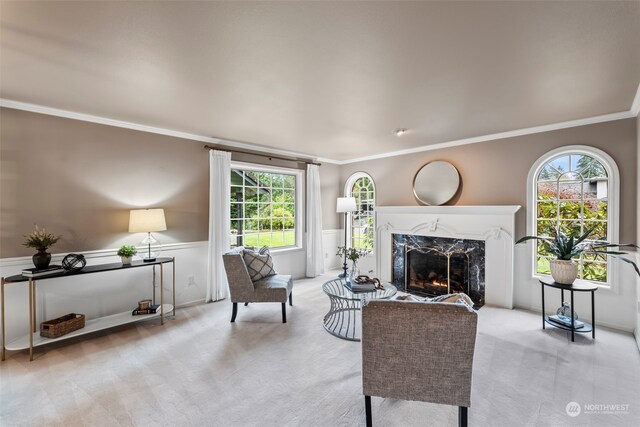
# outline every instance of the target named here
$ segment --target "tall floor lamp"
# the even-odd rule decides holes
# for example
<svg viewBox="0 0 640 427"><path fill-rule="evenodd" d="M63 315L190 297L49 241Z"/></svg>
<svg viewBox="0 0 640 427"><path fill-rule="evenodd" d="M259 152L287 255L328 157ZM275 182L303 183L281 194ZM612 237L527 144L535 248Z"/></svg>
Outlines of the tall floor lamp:
<svg viewBox="0 0 640 427"><path fill-rule="evenodd" d="M356 199L352 197L337 197L336 213L344 213L344 245L346 249L347 245L347 215L348 213L357 211ZM344 256L343 269L343 273L338 276L341 278L347 277L347 267L346 250L345 252Z"/></svg>

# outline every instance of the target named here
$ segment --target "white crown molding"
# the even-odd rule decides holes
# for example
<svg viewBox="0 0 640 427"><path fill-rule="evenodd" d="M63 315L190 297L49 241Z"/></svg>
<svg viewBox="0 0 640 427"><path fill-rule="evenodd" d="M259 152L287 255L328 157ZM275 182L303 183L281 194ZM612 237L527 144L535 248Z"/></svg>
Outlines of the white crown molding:
<svg viewBox="0 0 640 427"><path fill-rule="evenodd" d="M315 161L316 157L311 155L287 150L282 150L241 142L219 138L199 135L186 132L150 126L97 116L54 108L12 100L0 98L0 107L15 109L72 119L140 131L207 143L224 145L228 147L255 151L268 154L295 157ZM329 158L325 161L329 162Z"/></svg>
<svg viewBox="0 0 640 427"><path fill-rule="evenodd" d="M345 164L380 159L447 148L458 146L490 141L545 132L599 123L620 120L635 117L635 115L630 111L621 112L557 123L503 132L481 136L428 145L409 149L395 151L357 158L339 162L339 164Z"/></svg>
<svg viewBox="0 0 640 427"><path fill-rule="evenodd" d="M322 157L315 157L308 154L286 150L275 149L252 144L194 134L117 120L81 113L74 112L12 100L0 98L0 107L16 109L72 119L170 136L184 139L216 144L222 144L230 147L255 151L268 154L290 156L339 165L344 165L359 162L386 158L484 142L557 130L631 118L639 116L640 111L640 83L629 110L621 112L526 128L433 144L402 150L388 152L345 160L339 160Z"/></svg>

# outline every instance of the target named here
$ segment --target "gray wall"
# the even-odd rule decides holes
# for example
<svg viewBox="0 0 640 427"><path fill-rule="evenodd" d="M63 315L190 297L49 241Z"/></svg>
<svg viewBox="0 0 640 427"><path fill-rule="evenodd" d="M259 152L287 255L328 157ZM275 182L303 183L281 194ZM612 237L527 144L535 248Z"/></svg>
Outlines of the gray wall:
<svg viewBox="0 0 640 427"><path fill-rule="evenodd" d="M321 179L322 207L323 229L328 230L330 229L334 230L342 226L339 221L340 217L336 212L336 199L342 195L342 183L340 180L340 166L328 163L324 163L321 168Z"/></svg>
<svg viewBox="0 0 640 427"><path fill-rule="evenodd" d="M31 255L34 251L21 245L25 235L30 233L36 224L64 237L52 250L59 253L113 248L125 242L135 243L128 232L128 209L143 207L161 207L165 209L168 230L162 233L163 243L202 241L208 239L208 208L209 164L207 152L200 142L11 109L3 107L0 111L1 128L0 133L0 258ZM326 208L325 228L336 228L336 215L329 207L336 202L339 171L336 165L322 165L321 170L323 204ZM281 166L303 168L302 164L268 159L260 156L234 154L233 160Z"/></svg>
<svg viewBox="0 0 640 427"><path fill-rule="evenodd" d="M407 155L348 164L341 167L341 180L342 186L353 172L362 171L369 173L376 183L376 205L383 206L419 205L412 192L413 177L423 164L436 160L446 160L456 166L461 176L461 188L450 204L461 205L523 205L516 218L516 229L519 238L526 232L526 179L531 166L539 157L551 150L566 145L586 145L599 148L611 155L620 169L621 209L620 239L629 242L636 238L636 187L637 164L636 118L566 129L455 147Z"/></svg>
<svg viewBox="0 0 640 427"><path fill-rule="evenodd" d="M34 251L22 246L23 238L37 224L63 236L54 252L83 251L112 248L131 238L127 231L129 209L139 207L165 207L168 229L163 235L166 243L206 240L208 227L208 157L200 142L10 109L2 108L0 114L0 258L29 255ZM621 173L621 240L630 241L636 237L637 151L640 141L636 133L636 118L384 159L339 166L325 163L321 168L324 229L341 228L341 219L335 212L335 199L342 193L344 183L351 173L362 170L371 174L376 183L378 205L417 205L411 187L414 174L425 163L438 159L450 161L459 169L463 186L452 202L461 205L526 204L526 179L530 166L539 156L556 147L572 144L592 145L609 153L616 161ZM303 167L298 163L269 160L264 157L234 154L234 160L264 163L276 166ZM523 208L517 218L518 235L524 234L526 215Z"/></svg>

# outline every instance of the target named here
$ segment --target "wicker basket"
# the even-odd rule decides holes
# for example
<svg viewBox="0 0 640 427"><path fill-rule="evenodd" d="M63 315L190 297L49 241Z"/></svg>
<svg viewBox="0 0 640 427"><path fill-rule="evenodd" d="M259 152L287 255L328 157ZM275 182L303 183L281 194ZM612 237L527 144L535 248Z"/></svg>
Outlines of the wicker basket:
<svg viewBox="0 0 640 427"><path fill-rule="evenodd" d="M85 326L85 314L80 314L71 313L60 317L40 323L40 336L50 338L56 338L82 328Z"/></svg>

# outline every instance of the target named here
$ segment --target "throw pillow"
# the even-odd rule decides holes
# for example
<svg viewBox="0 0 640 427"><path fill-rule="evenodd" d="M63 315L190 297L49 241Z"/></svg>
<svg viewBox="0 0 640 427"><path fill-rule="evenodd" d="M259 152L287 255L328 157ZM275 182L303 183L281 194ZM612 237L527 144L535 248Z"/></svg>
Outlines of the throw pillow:
<svg viewBox="0 0 640 427"><path fill-rule="evenodd" d="M252 250L245 249L242 253L243 258L249 274L252 281L255 282L267 277L277 274L274 269L273 265L273 261L268 248L265 246L257 252Z"/></svg>
<svg viewBox="0 0 640 427"><path fill-rule="evenodd" d="M467 307L471 311L475 311L473 308L474 304L470 297L464 293L458 293L454 294L441 295L430 299L429 302L446 302L450 303L461 304Z"/></svg>
<svg viewBox="0 0 640 427"><path fill-rule="evenodd" d="M476 311L473 308L474 304L470 297L464 293L457 293L453 294L446 294L431 298L427 297L419 297L411 294L401 295L397 295L393 298L397 300L419 302L443 302L450 303L463 304L472 311Z"/></svg>
<svg viewBox="0 0 640 427"><path fill-rule="evenodd" d="M233 248L226 252L225 255L234 254L240 254L247 248L243 246L239 246L234 248Z"/></svg>
<svg viewBox="0 0 640 427"><path fill-rule="evenodd" d="M467 305L473 306L473 302L469 296L464 293L456 293L450 294L442 295L435 297L429 299L429 301L434 302L450 302L454 303L459 301L460 299L464 301Z"/></svg>

